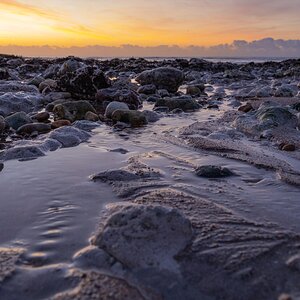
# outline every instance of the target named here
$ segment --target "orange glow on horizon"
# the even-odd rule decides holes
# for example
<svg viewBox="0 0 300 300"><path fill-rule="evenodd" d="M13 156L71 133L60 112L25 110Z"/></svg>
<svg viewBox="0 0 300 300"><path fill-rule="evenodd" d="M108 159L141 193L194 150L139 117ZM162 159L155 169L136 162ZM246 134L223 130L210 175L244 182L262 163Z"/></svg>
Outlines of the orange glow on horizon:
<svg viewBox="0 0 300 300"><path fill-rule="evenodd" d="M299 38L298 26L291 22L274 29L273 21L262 17L258 20L259 16L255 17L240 15L225 11L224 8L202 1L189 0L190 6L185 7L183 1L176 1L182 8L169 13L171 0L161 3L158 8L148 3L135 0L124 1L116 0L109 4L104 4L110 6L103 10L104 3L92 1L88 3L82 0L64 1L53 0L49 3L43 0L0 0L0 45L37 46L49 45L62 47L95 45L116 46L127 44L144 46L171 45L187 46L192 45L210 46L231 42L236 39L252 40L271 36L275 38ZM205 2L207 7L207 12L202 11L201 2ZM128 6L132 1L132 7Z"/></svg>

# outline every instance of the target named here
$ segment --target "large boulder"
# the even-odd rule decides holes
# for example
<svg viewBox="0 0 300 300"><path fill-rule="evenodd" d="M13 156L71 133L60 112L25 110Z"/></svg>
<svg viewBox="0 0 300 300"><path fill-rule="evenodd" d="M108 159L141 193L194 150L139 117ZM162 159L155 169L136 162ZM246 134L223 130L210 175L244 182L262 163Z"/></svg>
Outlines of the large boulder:
<svg viewBox="0 0 300 300"><path fill-rule="evenodd" d="M105 104L112 102L122 102L127 104L129 108L134 110L138 109L141 105L141 102L139 98L137 93L133 90L126 88L120 88L111 87L113 88L102 89L97 92L96 97L96 108L100 111L104 109Z"/></svg>
<svg viewBox="0 0 300 300"><path fill-rule="evenodd" d="M190 221L175 209L160 206L148 205L124 205L108 219L103 229L96 236L93 242L96 246L102 248L112 256L129 268L139 269L142 268L156 268L161 269L176 270L176 263L174 257L190 243L193 235Z"/></svg>
<svg viewBox="0 0 300 300"><path fill-rule="evenodd" d="M32 119L24 112L17 112L5 118L6 123L12 128L16 130L20 127L27 124L32 123Z"/></svg>
<svg viewBox="0 0 300 300"><path fill-rule="evenodd" d="M128 124L132 127L138 127L148 124L146 116L141 112L140 111L124 110L115 110L112 115L112 119L114 123L120 122Z"/></svg>
<svg viewBox="0 0 300 300"><path fill-rule="evenodd" d="M42 99L40 95L35 95L30 93L18 92L17 93L13 92L9 92L0 96L0 110L4 116L6 116L12 113L23 111L27 113L31 112L32 111L41 103L41 99Z"/></svg>
<svg viewBox="0 0 300 300"><path fill-rule="evenodd" d="M129 110L129 108L127 104L122 102L114 101L108 104L105 111L105 117L110 118L111 118L114 111L119 110Z"/></svg>
<svg viewBox="0 0 300 300"><path fill-rule="evenodd" d="M142 85L142 86L151 84L155 85L157 89L165 89L169 92L173 93L177 92L179 86L183 83L184 79L184 73L181 71L175 68L169 67L161 67L152 70L148 70L143 72L137 76L136 81Z"/></svg>
<svg viewBox="0 0 300 300"><path fill-rule="evenodd" d="M160 107L167 107L170 109L168 110L180 109L183 111L194 111L200 108L200 106L197 102L197 101L189 97L176 97L172 98L165 98L157 99L156 103L155 104L155 108Z"/></svg>
<svg viewBox="0 0 300 300"><path fill-rule="evenodd" d="M109 87L110 85L109 81L108 81L103 72L98 69L95 69L91 67L84 67L79 69L74 72L68 72L61 76L57 79L58 89L62 91L71 93L72 97L78 99L94 99L96 94L97 90Z"/></svg>
<svg viewBox="0 0 300 300"><path fill-rule="evenodd" d="M61 119L68 120L72 122L85 119L86 114L87 112L91 112L96 113L96 112L93 106L87 101L81 100L83 101L71 101L60 104L54 106L53 111L55 120L59 120Z"/></svg>

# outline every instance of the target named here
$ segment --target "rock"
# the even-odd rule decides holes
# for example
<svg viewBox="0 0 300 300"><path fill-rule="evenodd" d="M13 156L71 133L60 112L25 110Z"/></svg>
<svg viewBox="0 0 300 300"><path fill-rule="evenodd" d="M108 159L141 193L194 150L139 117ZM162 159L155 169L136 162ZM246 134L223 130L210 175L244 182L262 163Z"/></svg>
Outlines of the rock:
<svg viewBox="0 0 300 300"><path fill-rule="evenodd" d="M105 251L94 246L90 246L88 247L83 249L76 253L73 258L74 264L77 268L86 269L95 268L100 269L104 269L108 270L115 261L116 260L109 255L105 252Z"/></svg>
<svg viewBox="0 0 300 300"><path fill-rule="evenodd" d="M139 87L137 91L139 94L152 95L156 93L156 86L153 84L148 84L150 85L146 85Z"/></svg>
<svg viewBox="0 0 300 300"><path fill-rule="evenodd" d="M43 77L47 79L48 78L52 78L56 76L57 75L60 68L61 67L57 64L51 64L44 72L42 75Z"/></svg>
<svg viewBox="0 0 300 300"><path fill-rule="evenodd" d="M118 89L120 88L111 87L113 88L102 89L97 92L96 97L96 106L99 111L103 110L105 101L106 102L122 102L127 104L129 108L134 110L138 109L141 105L142 104L138 96L137 92L134 91L130 89L124 88Z"/></svg>
<svg viewBox="0 0 300 300"><path fill-rule="evenodd" d="M232 173L228 168L218 166L208 165L205 165L197 167L195 171L197 176L201 177L212 178L217 178L226 177L234 175L233 171Z"/></svg>
<svg viewBox="0 0 300 300"><path fill-rule="evenodd" d="M79 121L75 121L72 126L81 130L86 131L91 131L96 128L100 126L99 122L90 121L86 120L77 120Z"/></svg>
<svg viewBox="0 0 300 300"><path fill-rule="evenodd" d="M51 123L51 127L52 129L56 129L64 126L71 126L71 122L69 120L65 120L61 119L63 120L58 120Z"/></svg>
<svg viewBox="0 0 300 300"><path fill-rule="evenodd" d="M56 89L57 87L57 82L55 80L51 79L47 79L45 80L39 84L39 91L42 92L45 88Z"/></svg>
<svg viewBox="0 0 300 300"><path fill-rule="evenodd" d="M134 173L124 170L120 170L110 170L99 173L91 176L91 180L96 181L109 182L118 181L116 182L125 181L131 181L140 179L140 177Z"/></svg>
<svg viewBox="0 0 300 300"><path fill-rule="evenodd" d="M195 86L188 86L186 90L186 94L193 96L199 96L201 93L201 91L199 87Z"/></svg>
<svg viewBox="0 0 300 300"><path fill-rule="evenodd" d="M56 105L53 110L54 115L54 119L57 120L64 119L73 122L76 120L82 120L84 119L87 112L91 112L96 113L96 112L92 105L87 101L82 100L80 101L71 101Z"/></svg>
<svg viewBox="0 0 300 300"><path fill-rule="evenodd" d="M58 72L59 77L60 76L63 75L67 73L71 73L75 72L79 69L85 65L82 63L81 63L75 59L72 58L64 62L61 66Z"/></svg>
<svg viewBox="0 0 300 300"><path fill-rule="evenodd" d="M291 152L296 150L296 146L293 144L283 144L285 143L281 144L280 143L279 148L280 150L285 151Z"/></svg>
<svg viewBox="0 0 300 300"><path fill-rule="evenodd" d="M157 92L158 96L163 97L161 98L168 97L170 96L170 92L169 94L168 90L164 89L159 89Z"/></svg>
<svg viewBox="0 0 300 300"><path fill-rule="evenodd" d="M71 99L60 99L56 100L50 103L48 103L45 109L48 112L53 112L54 107L57 105L66 103L71 101Z"/></svg>
<svg viewBox="0 0 300 300"><path fill-rule="evenodd" d="M5 129L6 125L5 119L0 115L0 134L2 134Z"/></svg>
<svg viewBox="0 0 300 300"><path fill-rule="evenodd" d="M169 111L170 111L168 107L164 106L157 106L159 107L154 107L153 110L158 113L169 113Z"/></svg>
<svg viewBox="0 0 300 300"><path fill-rule="evenodd" d="M126 266L133 269L152 268L165 269L173 271L177 271L177 266L174 257L181 251L191 242L193 235L192 229L190 221L186 218L176 209L152 205L123 205L114 213L107 220L102 231L97 234L94 239L93 244L103 249L112 256Z"/></svg>
<svg viewBox="0 0 300 300"><path fill-rule="evenodd" d="M148 123L152 123L156 122L160 119L160 115L157 113L153 111L148 110L144 110L143 112L142 110L142 114L146 117Z"/></svg>
<svg viewBox="0 0 300 300"><path fill-rule="evenodd" d="M86 67L79 68L74 72L68 72L63 75L57 79L58 87L62 91L71 93L72 97L78 99L95 99L95 95L97 90L106 88L110 86L109 82L106 78L103 72L90 66Z"/></svg>
<svg viewBox="0 0 300 300"><path fill-rule="evenodd" d="M283 85L279 87L278 87L275 92L274 96L277 97L292 97L296 96L297 92L295 88L294 88L290 85Z"/></svg>
<svg viewBox="0 0 300 300"><path fill-rule="evenodd" d="M295 255L289 258L286 262L286 264L290 269L300 272L300 254L296 255Z"/></svg>
<svg viewBox="0 0 300 300"><path fill-rule="evenodd" d="M0 80L4 80L9 79L10 76L8 70L5 68L0 68Z"/></svg>
<svg viewBox="0 0 300 300"><path fill-rule="evenodd" d="M172 98L168 98L158 99L156 103L155 104L155 108L160 107L168 107L170 111L178 108L183 110L184 111L194 111L200 108L200 106L197 102L197 101L191 98L187 97L188 98L182 97L176 97Z"/></svg>
<svg viewBox="0 0 300 300"><path fill-rule="evenodd" d="M35 108L41 103L42 99L40 95L35 95L31 93L19 92L9 92L2 95L0 95L0 109L3 113L6 116L12 113L23 111L23 112L28 113L32 111Z"/></svg>
<svg viewBox="0 0 300 300"><path fill-rule="evenodd" d="M115 110L112 115L112 119L114 123L121 122L132 125L130 126L132 127L139 127L147 124L148 123L146 118L144 114L143 113L139 111L125 110Z"/></svg>
<svg viewBox="0 0 300 300"><path fill-rule="evenodd" d="M278 125L285 126L290 126L294 128L297 126L298 122L296 115L292 114L287 108L275 106L265 107L266 106L261 106L258 110L256 114L256 116L260 121L264 123L268 123L271 126L280 126Z"/></svg>
<svg viewBox="0 0 300 300"><path fill-rule="evenodd" d="M265 98L273 96L274 92L272 88L268 86L264 86L264 87L255 88L254 90L250 91L250 93L246 96L251 97Z"/></svg>
<svg viewBox="0 0 300 300"><path fill-rule="evenodd" d="M175 68L169 67L162 67L151 70L145 71L138 75L136 79L136 81L142 85L143 86L151 84L155 85L157 89L164 89L168 91L168 92L175 93L183 82L184 78L184 76L183 72Z"/></svg>
<svg viewBox="0 0 300 300"><path fill-rule="evenodd" d="M90 111L88 111L85 115L84 119L88 121L96 122L99 121L99 116L97 114Z"/></svg>
<svg viewBox="0 0 300 300"><path fill-rule="evenodd" d="M253 108L251 104L250 103L246 103L248 104L243 105L238 108L238 112L239 111L246 113L247 113L253 110Z"/></svg>
<svg viewBox="0 0 300 300"><path fill-rule="evenodd" d="M118 148L114 149L108 151L111 152L123 154L127 154L129 151L123 148Z"/></svg>
<svg viewBox="0 0 300 300"><path fill-rule="evenodd" d="M40 84L44 81L45 81L45 78L40 75L38 75L28 81L27 84L30 85L35 85L33 86L39 87Z"/></svg>
<svg viewBox="0 0 300 300"><path fill-rule="evenodd" d="M10 148L2 152L0 152L0 159L3 160L22 159L22 160L27 159L33 159L38 157L45 156L44 152L37 146L30 145L28 146L16 146L12 148Z"/></svg>
<svg viewBox="0 0 300 300"><path fill-rule="evenodd" d="M0 93L14 93L14 94L23 92L24 94L28 94L32 96L33 94L38 95L39 92L36 86L26 84L22 82L12 81L7 81L5 82L0 84Z"/></svg>
<svg viewBox="0 0 300 300"><path fill-rule="evenodd" d="M32 119L24 112L17 112L12 115L5 118L6 123L12 128L16 130L20 127L27 124L32 123Z"/></svg>
<svg viewBox="0 0 300 300"><path fill-rule="evenodd" d="M219 107L219 105L217 104L209 104L208 106L207 104L207 109L218 109Z"/></svg>
<svg viewBox="0 0 300 300"><path fill-rule="evenodd" d="M108 104L105 111L105 117L110 118L111 118L114 111L117 110L129 110L129 108L127 104L122 102L114 101Z"/></svg>
<svg viewBox="0 0 300 300"><path fill-rule="evenodd" d="M24 135L25 134L30 135L35 132L39 133L38 134L50 132L51 130L51 126L50 124L38 123L33 123L29 124L26 124L18 128L17 133L18 134Z"/></svg>
<svg viewBox="0 0 300 300"><path fill-rule="evenodd" d="M41 112L39 113L38 113L32 116L31 118L34 120L35 120L39 122L44 122L49 121L47 120L51 117L50 116L49 112Z"/></svg>
<svg viewBox="0 0 300 300"><path fill-rule="evenodd" d="M4 168L4 164L2 163L0 163L0 173Z"/></svg>
<svg viewBox="0 0 300 300"><path fill-rule="evenodd" d="M156 103L157 100L162 98L158 96L150 96L148 97L147 97L146 101L152 103Z"/></svg>
<svg viewBox="0 0 300 300"><path fill-rule="evenodd" d="M79 144L88 140L90 136L91 135L82 130L69 126L65 126L57 129L56 129L50 133L49 138L56 140L61 143L63 147L71 147L79 145Z"/></svg>
<svg viewBox="0 0 300 300"><path fill-rule="evenodd" d="M181 109L179 108L178 108L175 109L170 112L172 114L181 114L185 112Z"/></svg>

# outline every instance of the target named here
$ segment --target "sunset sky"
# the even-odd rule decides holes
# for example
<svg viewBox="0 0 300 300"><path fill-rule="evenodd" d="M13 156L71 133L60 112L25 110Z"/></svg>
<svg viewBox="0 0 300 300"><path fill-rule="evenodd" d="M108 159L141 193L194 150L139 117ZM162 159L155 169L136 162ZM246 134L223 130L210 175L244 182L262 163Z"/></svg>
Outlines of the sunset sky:
<svg viewBox="0 0 300 300"><path fill-rule="evenodd" d="M224 43L230 43L237 38L249 41L266 37L289 39L300 39L300 0L167 0L153 0L149 1L133 0L6 0L0 0L0 45L20 45L24 46L35 45L78 46L94 45L117 46L124 44L147 46L162 45L160 44L185 46L190 45L198 45L209 46Z"/></svg>

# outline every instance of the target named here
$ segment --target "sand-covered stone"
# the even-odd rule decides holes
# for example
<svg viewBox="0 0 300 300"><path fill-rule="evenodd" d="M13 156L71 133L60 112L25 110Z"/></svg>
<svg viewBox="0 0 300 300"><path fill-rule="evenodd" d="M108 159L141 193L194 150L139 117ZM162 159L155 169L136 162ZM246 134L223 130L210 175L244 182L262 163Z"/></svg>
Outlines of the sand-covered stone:
<svg viewBox="0 0 300 300"><path fill-rule="evenodd" d="M107 221L102 231L95 237L94 244L102 248L126 266L130 268L157 268L175 270L176 268L174 257L190 243L193 235L191 227L190 221L181 214L178 210L161 206L149 205L126 205L120 208L120 210L114 213Z"/></svg>

